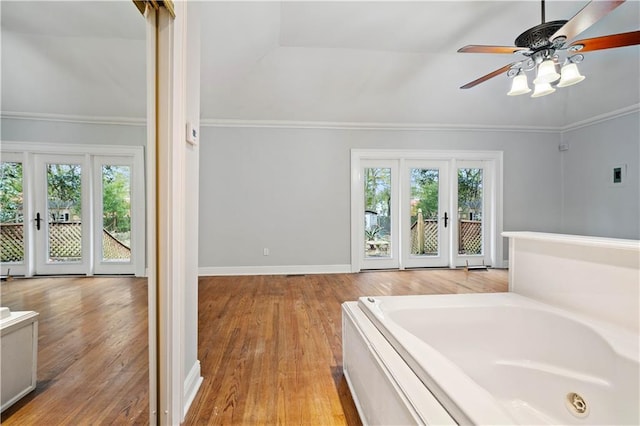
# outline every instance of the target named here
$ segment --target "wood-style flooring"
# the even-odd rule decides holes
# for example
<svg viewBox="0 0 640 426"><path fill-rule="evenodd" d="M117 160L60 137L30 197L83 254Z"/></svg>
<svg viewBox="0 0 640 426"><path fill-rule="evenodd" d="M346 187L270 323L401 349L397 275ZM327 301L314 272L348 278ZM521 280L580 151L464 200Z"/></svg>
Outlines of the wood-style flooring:
<svg viewBox="0 0 640 426"><path fill-rule="evenodd" d="M1 283L1 305L10 307L12 311L29 310L39 312L37 388L1 414L2 425L92 425L148 424L149 384L148 366L147 279L122 277L112 278L63 277L51 278L15 279Z"/></svg>
<svg viewBox="0 0 640 426"><path fill-rule="evenodd" d="M202 277L199 282L199 356L204 381L186 418L185 425L219 424L224 425L359 425L360 421L342 372L341 303L362 296L488 292L507 291L507 271L499 270L465 272L461 270L416 270L399 272L368 272L357 274L343 274L294 276Z"/></svg>
<svg viewBox="0 0 640 426"><path fill-rule="evenodd" d="M360 421L342 373L341 303L362 296L486 292L507 291L507 272L500 270L466 272L462 270L418 270L412 271L296 276L203 277L199 280L199 341L198 356L204 381L185 420L186 425L215 424L259 425L268 424L297 425L359 425ZM144 278L54 278L20 279L2 283L2 305L15 310L34 310L40 312L39 331L38 388L2 414L2 425L103 425L146 424L148 420L147 284Z"/></svg>

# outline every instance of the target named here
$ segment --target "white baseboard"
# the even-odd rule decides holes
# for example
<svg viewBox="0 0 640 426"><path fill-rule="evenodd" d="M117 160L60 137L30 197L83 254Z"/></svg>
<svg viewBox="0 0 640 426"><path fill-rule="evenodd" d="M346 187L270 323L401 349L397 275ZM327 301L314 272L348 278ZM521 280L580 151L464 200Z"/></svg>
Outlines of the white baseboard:
<svg viewBox="0 0 640 426"><path fill-rule="evenodd" d="M290 275L315 274L351 273L351 265L347 264L343 265L301 265L279 266L244 266L222 267L200 267L198 270L198 276L220 276L243 275Z"/></svg>
<svg viewBox="0 0 640 426"><path fill-rule="evenodd" d="M182 421L184 420L193 401L203 381L203 377L201 376L200 361L196 360L189 373L185 379L184 386L183 395L184 405Z"/></svg>

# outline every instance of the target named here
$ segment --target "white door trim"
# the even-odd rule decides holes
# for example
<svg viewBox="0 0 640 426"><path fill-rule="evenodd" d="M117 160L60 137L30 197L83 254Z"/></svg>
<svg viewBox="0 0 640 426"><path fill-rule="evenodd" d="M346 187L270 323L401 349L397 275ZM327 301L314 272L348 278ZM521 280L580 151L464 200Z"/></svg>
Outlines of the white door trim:
<svg viewBox="0 0 640 426"><path fill-rule="evenodd" d="M351 272L358 272L362 269L361 260L361 242L363 237L362 204L360 197L362 181L361 164L363 160L389 159L420 160L447 160L452 161L453 168L450 170L455 170L455 161L485 161L493 168L492 181L494 190L489 201L491 213L489 236L489 257L491 265L495 267L503 267L503 240L501 234L503 227L503 151L445 150L406 150L384 149L351 149ZM455 268L455 257L452 248L449 255L449 267ZM449 208L452 212L454 201L452 196ZM450 187L454 186L456 182L450 182Z"/></svg>

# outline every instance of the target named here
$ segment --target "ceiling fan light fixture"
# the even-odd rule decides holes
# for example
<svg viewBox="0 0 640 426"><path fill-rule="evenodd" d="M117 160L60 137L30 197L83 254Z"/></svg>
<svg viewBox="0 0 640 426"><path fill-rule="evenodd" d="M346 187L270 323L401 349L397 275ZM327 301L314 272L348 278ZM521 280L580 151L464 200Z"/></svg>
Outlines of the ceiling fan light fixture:
<svg viewBox="0 0 640 426"><path fill-rule="evenodd" d="M560 81L556 87L567 87L578 83L585 79L585 76L581 75L579 71L576 63L570 62L562 66L561 73L561 77Z"/></svg>
<svg viewBox="0 0 640 426"><path fill-rule="evenodd" d="M525 94L531 92L531 89L529 88L526 74L521 71L513 78L511 89L507 94L509 96L515 96Z"/></svg>
<svg viewBox="0 0 640 426"><path fill-rule="evenodd" d="M535 87L534 92L531 97L534 98L545 96L554 92L555 92L556 89L552 87L549 83L537 83L539 84L535 84Z"/></svg>
<svg viewBox="0 0 640 426"><path fill-rule="evenodd" d="M537 76L533 82L537 85L543 83L551 83L557 80L562 76L556 72L554 60L550 59L546 59L538 65Z"/></svg>

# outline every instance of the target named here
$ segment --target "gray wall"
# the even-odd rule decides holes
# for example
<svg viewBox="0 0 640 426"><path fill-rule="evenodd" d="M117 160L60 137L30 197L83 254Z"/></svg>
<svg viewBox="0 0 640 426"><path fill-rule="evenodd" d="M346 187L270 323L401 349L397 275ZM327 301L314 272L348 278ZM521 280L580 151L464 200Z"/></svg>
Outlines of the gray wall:
<svg viewBox="0 0 640 426"><path fill-rule="evenodd" d="M420 149L500 150L504 152L504 230L523 230L559 232L561 228L561 184L559 143L560 135L556 133L511 131L430 131L245 128L202 127L201 134L199 267L315 265L346 265L350 263L350 148ZM263 256L264 247L270 248L270 256Z"/></svg>
<svg viewBox="0 0 640 426"><path fill-rule="evenodd" d="M563 142L570 148L562 153L562 172L564 176L563 201L563 217L562 230L567 233L623 238L640 239L640 113L636 112L627 115L582 128L566 132L563 136ZM627 171L626 181L621 185L612 185L613 166L625 166Z"/></svg>
<svg viewBox="0 0 640 426"><path fill-rule="evenodd" d="M81 144L116 145L141 146L146 145L146 124L121 124L83 123L79 122L8 118L1 119L0 140L5 141L51 143Z"/></svg>

